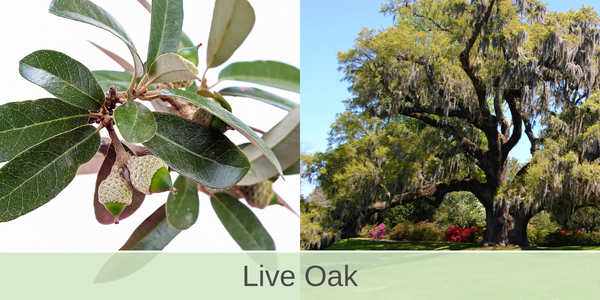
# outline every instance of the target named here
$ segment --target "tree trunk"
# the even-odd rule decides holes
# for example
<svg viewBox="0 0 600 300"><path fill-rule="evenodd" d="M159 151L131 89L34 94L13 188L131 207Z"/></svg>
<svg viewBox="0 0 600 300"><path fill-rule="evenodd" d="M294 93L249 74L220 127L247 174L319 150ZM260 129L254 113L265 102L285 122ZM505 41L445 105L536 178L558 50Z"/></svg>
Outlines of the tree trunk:
<svg viewBox="0 0 600 300"><path fill-rule="evenodd" d="M357 219L349 222L345 224L346 225L341 228L341 239L351 238L354 237L358 237L361 231L362 227L361 217Z"/></svg>
<svg viewBox="0 0 600 300"><path fill-rule="evenodd" d="M506 201L496 201L491 209L486 209L486 220L487 226L484 234L483 243L491 243L503 246L513 245L520 246L530 246L527 237L527 225L533 214L527 211L522 203L517 203Z"/></svg>

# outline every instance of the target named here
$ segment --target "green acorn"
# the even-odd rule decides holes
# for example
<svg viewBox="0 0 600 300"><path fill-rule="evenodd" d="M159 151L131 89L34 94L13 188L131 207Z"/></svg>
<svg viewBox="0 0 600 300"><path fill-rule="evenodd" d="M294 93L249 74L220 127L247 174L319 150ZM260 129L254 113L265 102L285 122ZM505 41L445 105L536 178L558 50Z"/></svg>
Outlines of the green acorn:
<svg viewBox="0 0 600 300"><path fill-rule="evenodd" d="M169 191L173 189L171 178L168 169L168 165L158 158L152 155L145 156L133 156L129 158L127 165L129 172L131 183L137 190L147 195L160 192Z"/></svg>
<svg viewBox="0 0 600 300"><path fill-rule="evenodd" d="M99 202L103 204L105 207L114 217L115 224L118 224L119 216L126 207L132 203L132 190L130 184L125 179L123 175L124 169L113 165L110 175L105 180L101 182L98 188L98 196Z"/></svg>
<svg viewBox="0 0 600 300"><path fill-rule="evenodd" d="M193 121L201 124L205 126L216 130L222 133L229 129L229 125L220 119L214 116L200 107L194 105L187 111L187 118ZM197 94L202 96L218 104L230 112L232 112L232 109L228 102L224 98L224 97L217 92L212 93L208 90L204 89L197 90Z"/></svg>
<svg viewBox="0 0 600 300"><path fill-rule="evenodd" d="M199 62L198 53L199 45L197 46L183 48L177 51L177 54L182 57L193 63L197 67Z"/></svg>
<svg viewBox="0 0 600 300"><path fill-rule="evenodd" d="M238 191L243 195L247 202L250 206L262 209L266 207L271 204L274 193L272 186L273 182L269 180L266 180L261 182L254 185L246 186L238 186Z"/></svg>

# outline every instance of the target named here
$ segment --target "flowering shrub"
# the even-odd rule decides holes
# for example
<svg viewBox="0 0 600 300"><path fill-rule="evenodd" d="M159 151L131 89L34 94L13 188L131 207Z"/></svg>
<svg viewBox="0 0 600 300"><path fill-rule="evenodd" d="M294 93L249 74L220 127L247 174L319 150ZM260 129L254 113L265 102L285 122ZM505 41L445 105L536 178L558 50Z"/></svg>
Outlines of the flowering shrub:
<svg viewBox="0 0 600 300"><path fill-rule="evenodd" d="M388 235L389 239L397 240L430 241L442 241L444 234L444 230L440 227L438 223L434 222L428 222L426 220L417 223L413 223L409 221L405 221L398 224L394 227Z"/></svg>
<svg viewBox="0 0 600 300"><path fill-rule="evenodd" d="M360 237L364 237L367 238L371 237L371 232L375 231L377 227L376 225L372 224L368 224L363 227L362 228L360 233L359 234Z"/></svg>
<svg viewBox="0 0 600 300"><path fill-rule="evenodd" d="M473 226L469 228L464 228L457 226L452 226L447 229L446 234L446 241L451 242L475 242L475 238L478 232L477 226Z"/></svg>
<svg viewBox="0 0 600 300"><path fill-rule="evenodd" d="M370 233L370 236L373 238L377 238L381 239L385 238L387 234L385 229L385 225L386 224L382 223L378 226L377 226L375 230Z"/></svg>

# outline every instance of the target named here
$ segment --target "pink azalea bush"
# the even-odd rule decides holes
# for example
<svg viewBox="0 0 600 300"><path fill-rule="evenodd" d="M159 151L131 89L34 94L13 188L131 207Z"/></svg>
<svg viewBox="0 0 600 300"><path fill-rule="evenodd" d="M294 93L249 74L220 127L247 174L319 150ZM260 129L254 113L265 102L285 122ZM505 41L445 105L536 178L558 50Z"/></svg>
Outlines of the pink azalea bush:
<svg viewBox="0 0 600 300"><path fill-rule="evenodd" d="M385 225L386 224L382 223L376 227L374 231L371 232L370 236L373 238L377 238L382 239L386 237L387 233L385 229Z"/></svg>

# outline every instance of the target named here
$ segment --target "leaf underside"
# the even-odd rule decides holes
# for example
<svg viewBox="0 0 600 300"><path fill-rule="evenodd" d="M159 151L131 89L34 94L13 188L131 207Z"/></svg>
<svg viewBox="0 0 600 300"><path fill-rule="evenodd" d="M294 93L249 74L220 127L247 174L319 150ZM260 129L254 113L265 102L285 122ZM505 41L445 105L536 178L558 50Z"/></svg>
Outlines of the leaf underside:
<svg viewBox="0 0 600 300"><path fill-rule="evenodd" d="M182 175L199 183L212 188L226 188L235 184L244 177L250 168L250 164L242 151L225 136L221 133L173 114L162 113L153 113L157 123L157 130L155 136L144 144L154 155L162 159L172 168Z"/></svg>
<svg viewBox="0 0 600 300"><path fill-rule="evenodd" d="M298 104L288 99L284 98L280 96L257 88L247 87L230 87L222 89L218 92L224 96L229 96L244 97L249 98L263 102L285 110L289 111L298 105Z"/></svg>
<svg viewBox="0 0 600 300"><path fill-rule="evenodd" d="M89 115L88 110L73 106L56 98L46 98L33 101L16 102L0 105L0 162L6 161L11 159L28 148L54 136L88 123Z"/></svg>
<svg viewBox="0 0 600 300"><path fill-rule="evenodd" d="M36 209L51 200L63 190L74 178L80 165L84 164L92 158L98 150L100 143L100 135L94 126L84 125L46 140L28 149L14 158L0 169L0 222L9 221Z"/></svg>
<svg viewBox="0 0 600 300"><path fill-rule="evenodd" d="M191 72L181 58L181 57L173 53L167 53L158 57L149 69L148 73L149 77L148 76L149 81L155 83L184 81L197 79L196 75Z"/></svg>
<svg viewBox="0 0 600 300"><path fill-rule="evenodd" d="M283 63L275 61L254 61L252 62L241 62L233 63L224 68L219 74L219 80L232 80L250 82L300 93L300 70L293 66Z"/></svg>
<svg viewBox="0 0 600 300"><path fill-rule="evenodd" d="M211 198L211 203L217 215L228 232L243 250L275 250L275 245L272 238L251 210L243 204L237 199L228 194L222 193L216 193Z"/></svg>
<svg viewBox="0 0 600 300"><path fill-rule="evenodd" d="M254 26L255 20L255 14L253 8L247 0L217 0L215 4L207 49L207 68L213 68L218 66L228 60L235 51L244 41Z"/></svg>
<svg viewBox="0 0 600 300"><path fill-rule="evenodd" d="M300 106L297 106L277 124L270 130L261 137L265 143L271 148L273 152L278 158L282 166L286 169L293 165L298 160L300 156ZM252 164L252 168L255 172L254 176L247 176L237 185L253 185L277 175L277 171L270 162L259 149L253 145L247 145L243 150Z"/></svg>

